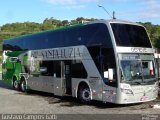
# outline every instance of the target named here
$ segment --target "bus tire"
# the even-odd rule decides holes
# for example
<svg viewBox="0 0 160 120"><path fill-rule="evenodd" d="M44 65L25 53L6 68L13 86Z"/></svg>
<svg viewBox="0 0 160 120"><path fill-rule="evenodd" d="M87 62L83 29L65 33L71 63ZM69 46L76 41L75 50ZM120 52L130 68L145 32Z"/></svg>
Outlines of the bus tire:
<svg viewBox="0 0 160 120"><path fill-rule="evenodd" d="M25 80L26 79L22 77L20 83L20 90L23 92L27 92L27 85Z"/></svg>
<svg viewBox="0 0 160 120"><path fill-rule="evenodd" d="M19 90L20 88L19 82L16 78L15 76L13 79L13 87L15 90Z"/></svg>
<svg viewBox="0 0 160 120"><path fill-rule="evenodd" d="M79 97L80 102L87 104L91 102L91 92L88 86L86 85L82 86L80 86L78 94L78 99Z"/></svg>

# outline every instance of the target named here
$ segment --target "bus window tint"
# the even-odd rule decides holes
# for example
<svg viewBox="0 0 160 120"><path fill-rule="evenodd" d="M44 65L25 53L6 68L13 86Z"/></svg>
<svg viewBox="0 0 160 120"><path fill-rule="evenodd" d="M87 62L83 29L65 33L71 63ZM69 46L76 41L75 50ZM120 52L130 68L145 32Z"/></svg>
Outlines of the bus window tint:
<svg viewBox="0 0 160 120"><path fill-rule="evenodd" d="M104 74L107 73L108 73L108 69L114 69L114 73L113 78L114 84L113 82L112 86L116 86L117 85L116 82L117 84L116 77L116 63L115 59L114 52L113 48L104 48L100 46L95 46L91 47L88 47L88 49L91 55L93 60L94 60L94 64L95 63L97 68L99 72L102 76L102 78L104 78ZM108 79L104 79L104 82L107 84Z"/></svg>
<svg viewBox="0 0 160 120"><path fill-rule="evenodd" d="M112 47L111 38L109 32L109 31L106 25L102 23L95 23L97 24L93 24L83 25L77 26L66 29L53 30L45 32L39 33L32 35L23 36L19 37L9 40L5 40L4 43L3 49L6 50L18 51L25 50L33 50L49 48L61 47L70 46L84 45L88 47L90 46L97 45L102 45L109 48Z"/></svg>
<svg viewBox="0 0 160 120"><path fill-rule="evenodd" d="M75 61L72 61L72 78L87 78L87 73L84 67L84 66L81 61L77 60L73 60Z"/></svg>
<svg viewBox="0 0 160 120"><path fill-rule="evenodd" d="M41 76L53 76L59 78L61 77L61 61L41 61L40 64L40 72ZM77 69L80 70L77 72L81 72L81 69ZM79 74L79 76L82 76L82 74ZM76 68L81 68L79 66ZM75 71L76 73L76 69L74 69Z"/></svg>
<svg viewBox="0 0 160 120"><path fill-rule="evenodd" d="M43 76L53 76L54 70L53 61L42 61L40 65L40 69L42 69L41 74Z"/></svg>
<svg viewBox="0 0 160 120"><path fill-rule="evenodd" d="M151 44L146 31L144 28L144 27L133 25L125 24L111 23L111 25L114 35L117 46L135 47L147 47L151 48Z"/></svg>
<svg viewBox="0 0 160 120"><path fill-rule="evenodd" d="M89 25L83 26L78 29L79 33L78 34L79 36L78 37L82 39L78 42L82 42L80 43L83 44L89 47L91 46L100 45L107 47L110 47L108 48L112 47L111 39L107 26L104 24L96 24L92 25L93 24Z"/></svg>

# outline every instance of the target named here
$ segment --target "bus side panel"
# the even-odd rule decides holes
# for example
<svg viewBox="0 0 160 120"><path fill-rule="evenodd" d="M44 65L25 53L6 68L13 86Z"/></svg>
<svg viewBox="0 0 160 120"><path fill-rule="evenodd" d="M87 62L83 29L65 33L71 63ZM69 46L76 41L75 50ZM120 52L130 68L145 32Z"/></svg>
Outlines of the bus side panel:
<svg viewBox="0 0 160 120"><path fill-rule="evenodd" d="M54 93L54 80L56 80L52 77L48 76L35 76L31 75L27 80L27 85L29 90L30 89L40 91L51 93Z"/></svg>
<svg viewBox="0 0 160 120"><path fill-rule="evenodd" d="M37 76L32 77L34 76L28 78L30 79L27 80L27 84L29 88L33 90L42 91L42 85L43 81L42 83L42 78L41 78Z"/></svg>
<svg viewBox="0 0 160 120"><path fill-rule="evenodd" d="M115 103L117 99L117 88L109 86L103 83L103 102Z"/></svg>
<svg viewBox="0 0 160 120"><path fill-rule="evenodd" d="M65 91L63 80L63 78L54 78L54 94L59 96L63 96L65 92L64 89Z"/></svg>

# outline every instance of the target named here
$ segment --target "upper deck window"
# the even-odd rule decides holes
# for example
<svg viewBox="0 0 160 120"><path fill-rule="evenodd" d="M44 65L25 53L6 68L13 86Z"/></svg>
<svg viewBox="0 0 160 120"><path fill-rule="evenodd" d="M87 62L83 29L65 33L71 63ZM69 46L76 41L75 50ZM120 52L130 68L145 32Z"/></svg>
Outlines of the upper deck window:
<svg viewBox="0 0 160 120"><path fill-rule="evenodd" d="M151 48L151 44L149 38L145 29L143 29L145 28L140 26L128 24L112 23L111 22L111 26L115 37L115 39L117 46L132 47L142 47Z"/></svg>
<svg viewBox="0 0 160 120"><path fill-rule="evenodd" d="M62 47L73 46L84 45L88 47L89 46L93 46L100 45L106 48L112 48L113 46L111 40L111 39L108 28L107 28L106 24L102 23L94 23L92 24L82 25L71 27L66 28L57 30L52 30L47 32L37 33L39 34L28 35L11 39L9 40L5 40L3 46L3 50L21 51L22 50L33 50L42 49L55 48Z"/></svg>

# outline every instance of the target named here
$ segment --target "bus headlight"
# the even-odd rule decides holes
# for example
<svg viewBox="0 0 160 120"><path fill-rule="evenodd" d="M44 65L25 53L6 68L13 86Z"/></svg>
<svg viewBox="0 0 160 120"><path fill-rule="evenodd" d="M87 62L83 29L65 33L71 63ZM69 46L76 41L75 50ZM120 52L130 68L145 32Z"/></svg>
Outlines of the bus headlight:
<svg viewBox="0 0 160 120"><path fill-rule="evenodd" d="M127 94L133 94L133 91L130 89L125 89L121 88L121 92Z"/></svg>

